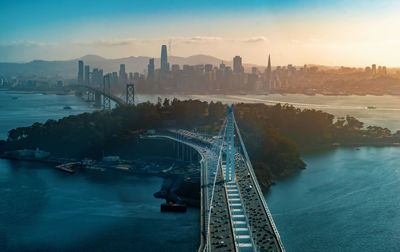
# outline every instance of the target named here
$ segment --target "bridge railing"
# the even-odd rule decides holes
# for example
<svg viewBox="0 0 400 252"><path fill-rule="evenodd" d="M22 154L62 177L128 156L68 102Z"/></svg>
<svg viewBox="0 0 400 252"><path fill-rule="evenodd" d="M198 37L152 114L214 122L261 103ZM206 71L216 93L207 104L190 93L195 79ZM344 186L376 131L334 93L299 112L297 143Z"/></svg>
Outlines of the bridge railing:
<svg viewBox="0 0 400 252"><path fill-rule="evenodd" d="M207 231L206 240L207 238L206 245L203 251L206 252L210 251L211 246L210 241L210 233L211 215L213 206L212 205L214 197L215 187L218 176L219 170L223 168L221 167L222 159L222 149L225 136L226 132L226 121L225 119L221 128L216 141L211 149L212 154L217 154L218 156L219 157L215 160L211 160L216 162L217 163L211 162L213 163L211 168L209 168L208 164L208 160L205 161L206 165L205 169L206 169L209 174L214 175L213 182L210 199L207 199L208 204L207 215L207 222L206 233ZM206 197L209 197L208 193ZM215 167L215 169L212 168Z"/></svg>
<svg viewBox="0 0 400 252"><path fill-rule="evenodd" d="M248 166L257 191L264 207L264 209L267 215L272 228L279 244L280 250L285 251L283 244L281 241L279 233L274 222L271 214L265 200L258 182L256 176L246 149L240 133L240 131L235 119L234 120L235 126L237 133L238 134L241 146L246 159L246 162Z"/></svg>

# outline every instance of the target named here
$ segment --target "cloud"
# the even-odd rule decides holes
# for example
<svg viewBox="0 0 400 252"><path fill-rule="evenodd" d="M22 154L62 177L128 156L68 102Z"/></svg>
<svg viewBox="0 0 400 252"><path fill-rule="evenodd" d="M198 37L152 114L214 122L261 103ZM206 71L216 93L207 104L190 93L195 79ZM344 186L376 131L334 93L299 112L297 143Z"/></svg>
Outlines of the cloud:
<svg viewBox="0 0 400 252"><path fill-rule="evenodd" d="M51 43L48 43L32 41L2 41L1 43L0 41L0 46L3 47L39 47L48 46L52 46L55 44Z"/></svg>
<svg viewBox="0 0 400 252"><path fill-rule="evenodd" d="M88 47L92 46L101 47L111 47L130 46L140 44L147 44L152 43L157 44L164 44L168 41L172 41L172 44L178 44L182 43L187 44L199 44L222 43L226 42L233 43L260 43L268 41L267 37L262 36L258 36L246 38L227 38L212 36L194 36L190 37L172 37L161 39L163 38L146 39L130 38L116 39L104 40L82 41L63 42L57 43L52 43L33 41L6 41L0 42L0 46L4 47L8 47L12 46L16 47L20 46L29 47L61 46L70 45Z"/></svg>
<svg viewBox="0 0 400 252"><path fill-rule="evenodd" d="M189 44L192 43L207 43L219 41L223 41L224 40L220 37L201 36L200 36L194 36L196 37L187 38L183 38L184 41Z"/></svg>
<svg viewBox="0 0 400 252"><path fill-rule="evenodd" d="M126 39L120 39L104 40L84 41L76 42L72 42L72 44L80 46L93 46L110 47L114 47L123 46L132 45L140 41L141 40L139 40L135 38L128 38Z"/></svg>
<svg viewBox="0 0 400 252"><path fill-rule="evenodd" d="M267 42L268 40L269 39L263 36L259 36L257 37L253 37L245 39L243 39L243 42L248 43L254 43Z"/></svg>

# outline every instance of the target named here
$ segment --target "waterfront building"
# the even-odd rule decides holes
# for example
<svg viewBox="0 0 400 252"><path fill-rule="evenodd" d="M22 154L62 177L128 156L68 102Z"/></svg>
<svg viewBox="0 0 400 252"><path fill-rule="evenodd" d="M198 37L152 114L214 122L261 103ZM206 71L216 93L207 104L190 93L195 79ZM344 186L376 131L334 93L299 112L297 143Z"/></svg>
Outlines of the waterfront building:
<svg viewBox="0 0 400 252"><path fill-rule="evenodd" d="M371 66L372 70L372 74L376 74L377 69L376 68L376 64L372 64L372 68Z"/></svg>
<svg viewBox="0 0 400 252"><path fill-rule="evenodd" d="M206 73L211 72L213 68L213 65L211 64L206 64L205 67L206 68L204 68Z"/></svg>
<svg viewBox="0 0 400 252"><path fill-rule="evenodd" d="M131 72L129 72L129 83L133 83L133 73Z"/></svg>
<svg viewBox="0 0 400 252"><path fill-rule="evenodd" d="M242 65L242 58L239 56L235 56L233 59L233 72L236 73L243 73L244 71L244 69Z"/></svg>
<svg viewBox="0 0 400 252"><path fill-rule="evenodd" d="M171 68L171 71L174 72L178 72L180 70L180 66L177 64L173 64Z"/></svg>
<svg viewBox="0 0 400 252"><path fill-rule="evenodd" d="M116 72L112 72L111 79L111 85L114 86L118 84L118 79L119 81L118 77L118 73Z"/></svg>

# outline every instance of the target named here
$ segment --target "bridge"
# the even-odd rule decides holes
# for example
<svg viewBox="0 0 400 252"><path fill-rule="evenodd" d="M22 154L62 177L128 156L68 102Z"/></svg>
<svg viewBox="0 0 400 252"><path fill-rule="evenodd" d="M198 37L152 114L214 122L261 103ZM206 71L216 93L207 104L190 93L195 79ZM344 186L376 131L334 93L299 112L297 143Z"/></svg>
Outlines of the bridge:
<svg viewBox="0 0 400 252"><path fill-rule="evenodd" d="M182 146L177 148L179 154L184 152L184 146L188 146L198 152L201 157L201 244L198 252L211 252L234 251L238 252L285 251L278 232L259 185L235 119L233 106L227 108L227 115L218 135L214 137L185 130L171 130L162 134L150 136L152 138L164 138L172 140Z"/></svg>
<svg viewBox="0 0 400 252"><path fill-rule="evenodd" d="M103 110L111 110L111 101L115 102L118 105L125 105L134 104L135 100L134 85L130 83L126 84L126 98L125 100L112 93L110 87L110 75L104 76L103 87L98 87L90 85L81 85L79 84L75 85L71 85L68 87L72 89L87 90L87 100L94 102L96 107L103 107Z"/></svg>
<svg viewBox="0 0 400 252"><path fill-rule="evenodd" d="M126 101L119 97L111 93L109 89L86 85L70 85L69 87L72 89L80 89L87 90L88 92L88 99L89 101L93 101L97 104L95 105L99 107L103 104L103 108L110 106L111 107L110 103L109 105L110 100L114 101L117 105L122 105L126 104ZM101 101L101 97L103 97L103 101Z"/></svg>

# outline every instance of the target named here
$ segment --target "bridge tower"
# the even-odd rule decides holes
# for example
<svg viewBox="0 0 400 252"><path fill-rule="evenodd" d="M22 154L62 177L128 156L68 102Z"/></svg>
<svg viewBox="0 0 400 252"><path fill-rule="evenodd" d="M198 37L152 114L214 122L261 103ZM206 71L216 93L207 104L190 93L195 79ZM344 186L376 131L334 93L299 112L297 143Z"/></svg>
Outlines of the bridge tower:
<svg viewBox="0 0 400 252"><path fill-rule="evenodd" d="M235 179L235 160L234 156L235 156L234 135L234 119L233 112L234 114L234 109L233 105L227 107L227 117L226 138L226 173L225 171L226 182L234 181Z"/></svg>
<svg viewBox="0 0 400 252"><path fill-rule="evenodd" d="M134 98L135 93L134 88L134 84L127 84L126 87L126 104L129 105L133 105L135 101L135 96Z"/></svg>
<svg viewBox="0 0 400 252"><path fill-rule="evenodd" d="M111 110L111 105L110 94L111 96L110 87L110 74L109 76L108 74L104 76L103 81L103 110Z"/></svg>
<svg viewBox="0 0 400 252"><path fill-rule="evenodd" d="M87 102L94 102L95 100L95 92L94 92L90 90L88 90L87 93Z"/></svg>
<svg viewBox="0 0 400 252"><path fill-rule="evenodd" d="M101 92L97 91L95 91L94 94L95 102L95 106L96 108L100 108L102 104L101 103Z"/></svg>

